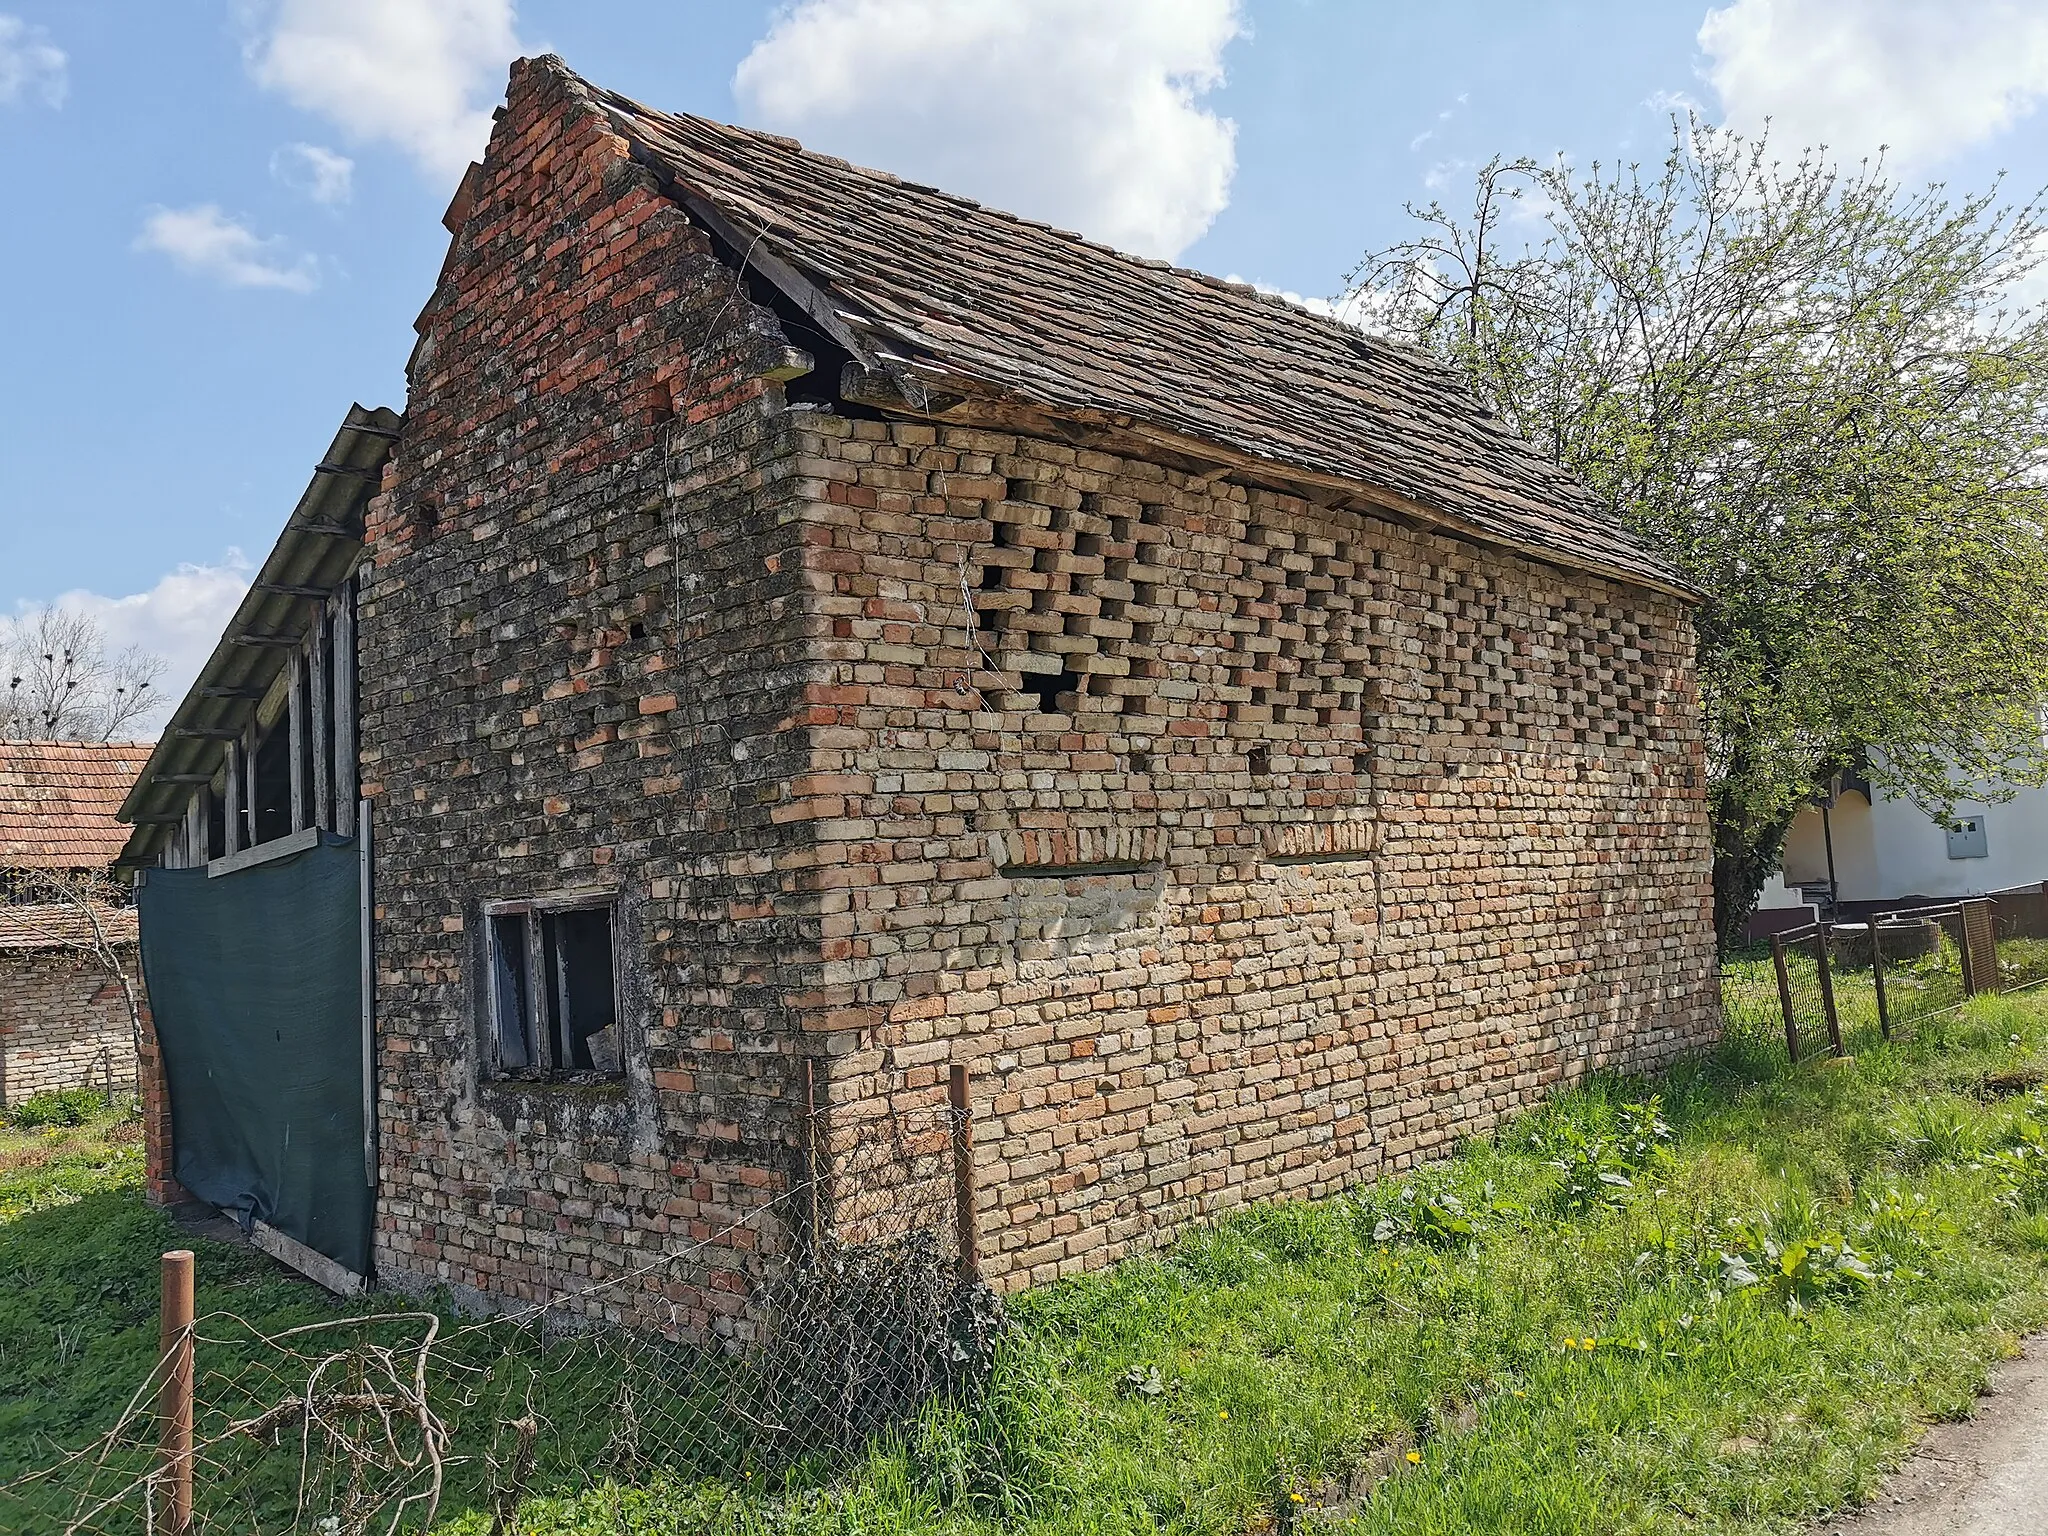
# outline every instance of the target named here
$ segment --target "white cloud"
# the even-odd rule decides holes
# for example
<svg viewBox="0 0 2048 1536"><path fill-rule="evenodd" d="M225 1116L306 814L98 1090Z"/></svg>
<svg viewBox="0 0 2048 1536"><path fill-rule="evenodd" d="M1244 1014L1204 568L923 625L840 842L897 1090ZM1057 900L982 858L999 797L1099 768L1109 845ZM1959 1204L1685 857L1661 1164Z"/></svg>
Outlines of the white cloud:
<svg viewBox="0 0 2048 1536"><path fill-rule="evenodd" d="M291 256L283 239L259 237L242 224L225 216L217 205L204 204L184 209L157 208L149 211L134 248L165 254L185 272L212 277L229 287L271 288L305 294L319 285L318 263L312 255Z"/></svg>
<svg viewBox="0 0 2048 1536"><path fill-rule="evenodd" d="M352 176L354 163L349 157L320 146L299 142L285 145L273 152L270 163L271 172L281 183L319 204L332 206L348 202L352 195Z"/></svg>
<svg viewBox="0 0 2048 1536"><path fill-rule="evenodd" d="M111 652L134 646L165 659L166 672L155 688L160 697L159 713L146 723L156 723L183 697L213 649L249 585L253 568L240 550L231 549L215 564L181 564L145 592L113 597L82 589L67 592L52 601L51 606L90 617L100 625ZM17 608L25 613L37 605L23 601Z"/></svg>
<svg viewBox="0 0 2048 1536"><path fill-rule="evenodd" d="M1469 93L1460 93L1455 99L1452 106L1438 112L1432 124L1412 137L1409 143L1410 152L1418 151L1423 145L1436 137L1442 125L1450 121L1459 108L1467 104L1469 100Z"/></svg>
<svg viewBox="0 0 2048 1536"><path fill-rule="evenodd" d="M68 92L67 55L50 41L47 31L10 14L0 13L0 105L15 105L32 98L52 108L61 106Z"/></svg>
<svg viewBox="0 0 2048 1536"><path fill-rule="evenodd" d="M735 72L733 89L749 123L797 135L816 148L943 187L1141 254L1174 257L1200 237L1226 205L1235 164L1235 125L1200 106L1200 97L1223 82L1223 50L1244 28L1235 0L814 0L785 8Z"/></svg>
<svg viewBox="0 0 2048 1536"><path fill-rule="evenodd" d="M1476 168L1477 162L1469 159L1452 158L1435 162L1425 171L1422 179L1425 187L1432 192L1439 192L1464 178L1466 174Z"/></svg>
<svg viewBox="0 0 2048 1536"><path fill-rule="evenodd" d="M1729 125L1753 134L1770 118L1774 140L1787 152L1824 143L1840 158L1853 159L1889 145L1894 162L1924 166L2009 130L2048 94L2048 7L2035 0L1969 0L1965 3L1930 3L1926 0L1736 0L1706 14L1697 39L1709 58L1704 72L1718 93Z"/></svg>
<svg viewBox="0 0 2048 1536"><path fill-rule="evenodd" d="M249 29L244 58L254 80L301 108L322 115L358 140L391 142L410 154L425 173L451 185L483 150L491 127L491 112L503 89L505 68L522 51L516 32L513 0L260 0L244 10Z"/></svg>
<svg viewBox="0 0 2048 1536"><path fill-rule="evenodd" d="M1223 280L1248 286L1260 293L1278 297L1299 308L1357 329L1367 331L1383 329L1377 322L1388 307L1383 297L1359 288L1332 298L1310 296L1233 274Z"/></svg>

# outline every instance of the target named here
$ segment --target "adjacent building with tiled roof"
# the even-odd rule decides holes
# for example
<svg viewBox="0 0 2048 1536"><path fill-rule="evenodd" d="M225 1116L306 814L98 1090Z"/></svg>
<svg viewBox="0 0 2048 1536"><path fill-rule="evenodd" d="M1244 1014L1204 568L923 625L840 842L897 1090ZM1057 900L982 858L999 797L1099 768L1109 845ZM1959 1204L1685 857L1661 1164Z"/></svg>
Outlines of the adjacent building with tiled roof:
<svg viewBox="0 0 2048 1536"><path fill-rule="evenodd" d="M187 939L151 954L166 1055L261 1083L234 1114L327 1094L319 1177L193 1162L194 1188L384 1281L571 1305L680 1332L733 1337L783 1260L900 1231L910 1209L954 1208L942 1133L957 1088L975 1121L957 1232L982 1276L1016 1286L1095 1266L1248 1199L1324 1193L1432 1157L1594 1069L1649 1070L1717 1029L1705 770L1686 587L1432 360L1240 287L1140 259L765 135L639 107L544 59L519 63L487 153L447 212L452 244L417 324L406 412L352 410L128 805L144 920ZM368 1173L376 1198L360 1232L335 1233ZM266 1127L240 1147L304 1146Z"/></svg>
<svg viewBox="0 0 2048 1536"><path fill-rule="evenodd" d="M104 871L116 862L129 832L116 815L150 754L153 744L136 742L0 741L0 870L30 868Z"/></svg>
<svg viewBox="0 0 2048 1536"><path fill-rule="evenodd" d="M134 908L104 903L98 891L69 877L90 881L110 873L129 831L116 816L151 751L150 743L0 740L0 1107L57 1089L88 1088L114 1093L137 1086L135 1027L128 1010L128 996L142 1000ZM37 876L64 876L78 900L62 899Z"/></svg>

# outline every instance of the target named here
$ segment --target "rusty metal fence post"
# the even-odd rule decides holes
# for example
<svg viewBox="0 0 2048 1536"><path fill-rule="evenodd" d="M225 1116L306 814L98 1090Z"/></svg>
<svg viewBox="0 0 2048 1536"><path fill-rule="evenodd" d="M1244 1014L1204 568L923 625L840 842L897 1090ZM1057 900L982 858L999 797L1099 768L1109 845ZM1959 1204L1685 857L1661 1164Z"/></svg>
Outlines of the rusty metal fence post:
<svg viewBox="0 0 2048 1536"><path fill-rule="evenodd" d="M1831 959L1832 922L1817 925L1815 934L1818 977L1830 1049L1838 1057L1844 1054L1837 1005L1833 985Z"/></svg>
<svg viewBox="0 0 2048 1536"><path fill-rule="evenodd" d="M1799 1053L1798 1030L1784 943L1783 934L1772 934L1770 941L1786 1037L1789 1059L1796 1063Z"/></svg>
<svg viewBox="0 0 2048 1536"><path fill-rule="evenodd" d="M949 1070L949 1095L958 1261L963 1278L971 1278L979 1274L973 1155L972 1119L968 1087L968 1067L963 1063L954 1063Z"/></svg>
<svg viewBox="0 0 2048 1536"><path fill-rule="evenodd" d="M1890 1018L1882 948L1880 915L1872 913L1868 919L1872 956L1872 968L1877 1016L1881 1037L1888 1041L1891 1037Z"/></svg>
<svg viewBox="0 0 2048 1536"><path fill-rule="evenodd" d="M191 1528L193 1507L194 1375L194 1253L189 1250L174 1250L162 1254L160 1280L160 1383L158 1397L160 1478L166 1499L162 1529L171 1536L184 1536Z"/></svg>

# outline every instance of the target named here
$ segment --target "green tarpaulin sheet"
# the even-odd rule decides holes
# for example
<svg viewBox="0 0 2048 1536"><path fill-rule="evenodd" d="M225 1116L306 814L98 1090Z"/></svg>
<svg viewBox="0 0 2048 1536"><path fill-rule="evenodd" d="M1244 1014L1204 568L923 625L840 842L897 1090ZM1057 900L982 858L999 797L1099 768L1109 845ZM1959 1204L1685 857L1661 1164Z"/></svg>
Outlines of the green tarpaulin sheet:
<svg viewBox="0 0 2048 1536"><path fill-rule="evenodd" d="M174 1175L192 1193L248 1223L258 1219L360 1275L368 1275L372 1201L365 1150L359 858L354 840L323 834L319 845L289 857L209 879L205 869L149 869L137 891L144 975L171 1099Z"/></svg>

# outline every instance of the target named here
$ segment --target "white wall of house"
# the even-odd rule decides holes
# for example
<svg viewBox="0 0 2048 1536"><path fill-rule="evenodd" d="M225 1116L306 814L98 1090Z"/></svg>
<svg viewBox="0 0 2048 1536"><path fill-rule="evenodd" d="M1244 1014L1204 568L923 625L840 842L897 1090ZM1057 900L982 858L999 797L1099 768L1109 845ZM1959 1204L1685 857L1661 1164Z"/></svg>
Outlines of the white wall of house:
<svg viewBox="0 0 2048 1536"><path fill-rule="evenodd" d="M1916 896L1968 896L2048 881L2048 789L2018 789L2008 801L1959 801L1954 816L1981 818L1983 857L1952 857L1948 830L1907 800L1878 791L1875 806L1853 790L1840 795L1830 814L1839 895L1843 901L1884 901ZM1817 807L1800 812L1788 834L1783 865L1783 880L1790 885L1827 880L1821 815Z"/></svg>

